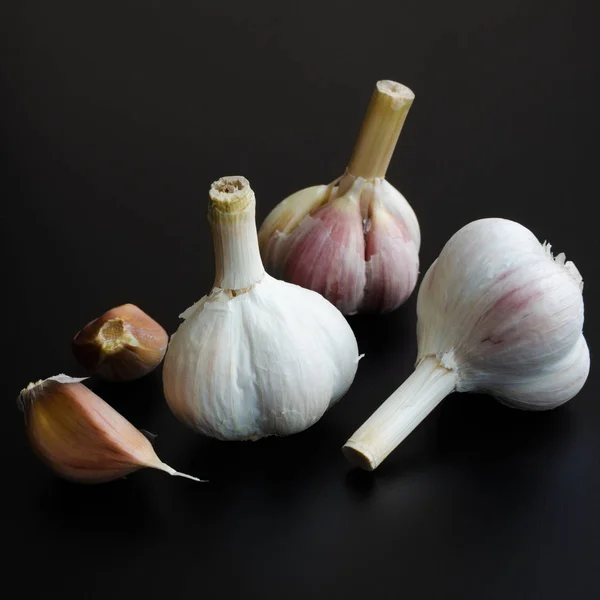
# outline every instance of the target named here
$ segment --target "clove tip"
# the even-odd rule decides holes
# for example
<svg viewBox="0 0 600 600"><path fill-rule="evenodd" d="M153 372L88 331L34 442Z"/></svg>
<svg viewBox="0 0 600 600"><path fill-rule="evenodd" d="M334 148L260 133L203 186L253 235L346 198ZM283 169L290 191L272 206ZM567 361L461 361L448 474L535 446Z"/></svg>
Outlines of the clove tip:
<svg viewBox="0 0 600 600"><path fill-rule="evenodd" d="M208 482L208 480L202 480L196 477L177 471L165 463L161 461L157 464L149 465L157 469L165 472L172 476L176 476L181 477L192 480L198 482Z"/></svg>

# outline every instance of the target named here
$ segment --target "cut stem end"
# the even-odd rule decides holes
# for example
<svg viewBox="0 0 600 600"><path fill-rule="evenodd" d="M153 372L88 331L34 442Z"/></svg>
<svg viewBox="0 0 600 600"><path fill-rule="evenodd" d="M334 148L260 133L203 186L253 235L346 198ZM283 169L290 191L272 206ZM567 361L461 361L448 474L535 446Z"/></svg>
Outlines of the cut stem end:
<svg viewBox="0 0 600 600"><path fill-rule="evenodd" d="M382 80L377 83L358 136L348 168L349 172L356 177L361 177L365 179L384 178L405 120L414 99L414 93L407 87L399 83L389 80Z"/></svg>
<svg viewBox="0 0 600 600"><path fill-rule="evenodd" d="M215 278L214 287L230 292L232 297L246 292L263 279L265 274L259 250L255 218L255 196L247 179L241 176L227 176L215 181L211 186L209 193L209 212L208 216L212 231L215 261Z"/></svg>
<svg viewBox="0 0 600 600"><path fill-rule="evenodd" d="M351 465L367 471L373 471L377 466L371 454L366 450L355 446L349 442L342 448L343 454Z"/></svg>
<svg viewBox="0 0 600 600"><path fill-rule="evenodd" d="M242 176L226 176L212 183L209 193L210 203L210 207L221 213L228 214L232 214L242 212L252 201L254 196L248 180Z"/></svg>

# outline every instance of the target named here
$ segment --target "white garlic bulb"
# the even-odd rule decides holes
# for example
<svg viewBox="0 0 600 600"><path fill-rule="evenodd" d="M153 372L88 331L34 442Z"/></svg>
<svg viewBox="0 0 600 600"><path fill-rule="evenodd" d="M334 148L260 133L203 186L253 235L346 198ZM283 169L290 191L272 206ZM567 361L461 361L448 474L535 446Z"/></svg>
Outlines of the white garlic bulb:
<svg viewBox="0 0 600 600"><path fill-rule="evenodd" d="M581 276L573 263L566 261L564 253L553 257L548 244L542 245L528 229L510 220L491 218L473 222L462 228L449 240L421 282L417 304L417 335L419 348L415 371L345 444L344 452L351 462L372 471L430 412L445 396L454 391L489 393L508 405L523 409L540 410L552 409L566 402L578 393L586 381L589 370L589 351L582 331L584 319L583 284Z"/></svg>
<svg viewBox="0 0 600 600"><path fill-rule="evenodd" d="M185 320L171 339L164 363L164 390L169 406L179 419L201 433L224 440L252 440L271 435L283 436L302 431L320 419L324 412L345 394L354 379L359 358L356 339L344 317L333 305L315 292L277 280L265 273L259 253L255 217L255 196L244 177L225 177L212 184L210 192L209 216L214 242L216 277L212 291L181 315Z"/></svg>
<svg viewBox="0 0 600 600"><path fill-rule="evenodd" d="M259 232L260 248L267 270L275 276L319 292L345 314L361 312L390 312L407 300L416 285L419 264L420 230L414 211L399 191L386 181L385 176L394 149L414 96L411 90L396 82L386 80L378 82L345 174L330 184L306 188L286 198L267 216Z"/></svg>

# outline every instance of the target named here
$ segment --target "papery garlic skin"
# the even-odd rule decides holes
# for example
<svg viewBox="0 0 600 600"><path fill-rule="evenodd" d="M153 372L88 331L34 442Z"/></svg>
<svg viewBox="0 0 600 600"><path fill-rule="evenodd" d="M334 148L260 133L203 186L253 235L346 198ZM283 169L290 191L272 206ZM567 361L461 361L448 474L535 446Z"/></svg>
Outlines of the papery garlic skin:
<svg viewBox="0 0 600 600"><path fill-rule="evenodd" d="M59 476L74 482L90 484L102 483L121 478L144 467L154 468L175 475L199 481L197 478L177 472L158 458L149 440L127 420L101 398L81 383L86 378L74 378L61 374L29 385L20 392L17 405L24 412L26 429L33 451Z"/></svg>
<svg viewBox="0 0 600 600"><path fill-rule="evenodd" d="M548 410L564 404L578 393L586 381L590 366L589 350L583 334L584 310L581 275L573 263L566 261L564 253L553 257L548 244L542 245L528 229L510 220L491 218L472 222L453 235L426 274L420 286L417 302L417 326L418 356L414 372L347 441L343 450L350 461L367 470L374 470L447 395L454 391L490 393L504 403L517 408L532 410Z"/></svg>
<svg viewBox="0 0 600 600"><path fill-rule="evenodd" d="M264 278L248 292L232 298L222 291L215 291L201 300L188 311L184 322L172 337L164 369L165 390L170 407L179 418L194 429L212 437L224 440L256 439L270 435L286 436L306 429L319 420L325 411L344 395L352 382L356 371L358 350L339 311L316 293L277 280L265 274Z"/></svg>
<svg viewBox="0 0 600 600"><path fill-rule="evenodd" d="M268 215L260 229L259 240L262 256L268 272L275 276L318 292L329 300L344 314L363 312L390 312L405 302L415 288L419 266L420 231L415 213L401 193L386 181L385 176L390 159L414 95L408 88L394 82L379 81L345 175L328 185L314 186L295 193L284 200Z"/></svg>
<svg viewBox="0 0 600 600"><path fill-rule="evenodd" d="M200 433L223 440L253 440L272 435L285 436L304 430L316 422L349 388L357 370L358 350L354 334L340 312L319 294L275 279L264 272L260 258L256 231L254 195L245 177L224 178L213 184L209 213L215 244L216 279L213 291L181 315L185 319L171 339L165 360L163 377L165 394L170 407L178 418ZM227 210L237 201L237 210Z"/></svg>
<svg viewBox="0 0 600 600"><path fill-rule="evenodd" d="M434 356L457 373L456 391L484 391L513 406L541 410L553 408L571 399L583 386L589 371L589 353L582 331L584 319L583 280L577 268L561 254L553 258L549 245L542 245L528 228L509 220L494 218L476 221L465 226L450 239L423 279L417 302L419 353L417 362L428 356Z"/></svg>

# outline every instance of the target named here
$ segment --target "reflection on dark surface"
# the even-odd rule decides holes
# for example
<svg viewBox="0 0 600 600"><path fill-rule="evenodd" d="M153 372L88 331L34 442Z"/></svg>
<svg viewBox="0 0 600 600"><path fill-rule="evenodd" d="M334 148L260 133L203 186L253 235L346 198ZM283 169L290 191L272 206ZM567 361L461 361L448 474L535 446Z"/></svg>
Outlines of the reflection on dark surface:
<svg viewBox="0 0 600 600"><path fill-rule="evenodd" d="M431 468L435 465L442 464L449 466L461 464L461 469L478 471L491 472L495 463L522 458L533 458L547 452L558 453L571 436L571 415L568 405L549 411L524 411L504 406L490 396L479 394L462 394L456 393L447 397L436 410L419 425L389 456L374 473L389 476L393 473L400 477L410 472Z"/></svg>
<svg viewBox="0 0 600 600"><path fill-rule="evenodd" d="M345 478L345 483L347 488L353 497L359 500L364 500L369 498L373 494L376 489L376 478L373 473L357 468L349 468L346 473Z"/></svg>
<svg viewBox="0 0 600 600"><path fill-rule="evenodd" d="M98 485L86 485L69 482L51 475L39 497L35 499L36 509L44 519L44 523L52 525L52 529L62 533L69 531L80 534L84 532L95 535L117 535L121 537L155 536L160 522L152 510L149 490L139 480L131 482L130 478L140 478L141 473L133 473L126 479Z"/></svg>
<svg viewBox="0 0 600 600"><path fill-rule="evenodd" d="M490 396L478 394L453 394L446 399L439 408L437 422L437 449L442 456L450 457L466 453L471 463L480 465L530 452L533 456L546 451L558 452L571 435L571 413L568 404L550 411L525 411L505 406Z"/></svg>
<svg viewBox="0 0 600 600"><path fill-rule="evenodd" d="M328 456L340 450L331 441L335 438L330 430L332 426L326 417L305 431L288 437L268 437L256 441L234 442L226 442L197 435L191 438L190 459L189 468L195 472L202 472L204 476L219 485L229 486L235 482L250 479L267 483L284 484L312 476L315 470L319 471L319 465L328 461Z"/></svg>

